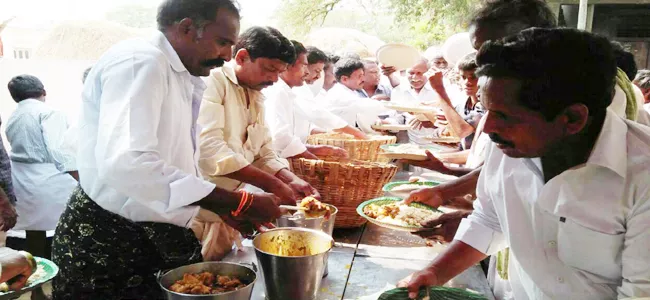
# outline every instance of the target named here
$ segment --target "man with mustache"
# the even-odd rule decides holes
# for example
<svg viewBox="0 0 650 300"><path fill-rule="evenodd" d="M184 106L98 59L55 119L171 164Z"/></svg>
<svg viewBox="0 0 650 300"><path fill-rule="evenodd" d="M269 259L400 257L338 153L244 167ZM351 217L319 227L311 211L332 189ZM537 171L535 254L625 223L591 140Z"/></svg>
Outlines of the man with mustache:
<svg viewBox="0 0 650 300"><path fill-rule="evenodd" d="M205 85L198 76L207 76L213 67L231 58L233 46L237 39L240 24L238 7L230 0L165 0L160 5L157 16L158 30L150 40L137 39L121 42L109 49L94 65L84 84L82 108L79 124L79 141L77 161L80 184L73 192L57 226L53 244L53 260L61 269L53 284L53 299L164 299L154 273L202 261L199 242L188 226L201 207L226 217L235 211L240 218L255 222L268 222L281 215L275 195L261 193L252 195L223 190L202 178L198 165L198 129L196 122ZM238 210L239 205L251 203L247 210Z"/></svg>
<svg viewBox="0 0 650 300"><path fill-rule="evenodd" d="M273 147L273 141L265 115L264 97L261 91L277 82L280 74L296 61L296 54L292 43L277 30L270 27L252 27L241 34L234 48L234 60L220 68L213 70L205 80L207 87L204 94L198 121L201 127L199 164L202 174L219 187L231 191L239 189L267 191L277 196L283 204L294 205L303 197L313 195L319 198L318 191L290 171L286 159L279 157ZM194 230L202 240L204 258L212 260L219 259L227 253L239 236L233 229L243 230L238 224L227 225L219 217L207 210L202 210L195 221Z"/></svg>
<svg viewBox="0 0 650 300"><path fill-rule="evenodd" d="M615 55L610 42L605 38L572 29L529 29L501 41L485 43L478 55L479 75L483 77L482 100L487 112L484 131L492 140L478 185L474 212L462 222L453 242L425 269L400 282L399 286L407 286L412 297L421 287L443 284L486 257L510 246L508 274L514 299L608 299L649 296L650 292L647 276L650 272L650 257L647 246L650 242L647 226L650 221L650 151L647 146L650 142L650 128L622 118L608 108L612 101L617 70Z"/></svg>

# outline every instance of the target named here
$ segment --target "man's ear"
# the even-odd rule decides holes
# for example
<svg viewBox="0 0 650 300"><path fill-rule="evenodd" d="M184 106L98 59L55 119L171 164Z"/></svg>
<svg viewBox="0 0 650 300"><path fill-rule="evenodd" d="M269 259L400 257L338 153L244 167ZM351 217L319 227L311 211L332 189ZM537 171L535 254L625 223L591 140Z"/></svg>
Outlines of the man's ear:
<svg viewBox="0 0 650 300"><path fill-rule="evenodd" d="M193 41L196 37L197 39L198 32L198 28L194 25L196 25L192 19L188 18L185 18L178 22L174 29L177 34L181 37L186 38L191 38Z"/></svg>
<svg viewBox="0 0 650 300"><path fill-rule="evenodd" d="M589 115L589 110L587 106L583 104L573 104L563 110L561 114L558 117L561 121L565 123L564 126L567 134L572 135L578 133L583 130L586 125L588 121Z"/></svg>
<svg viewBox="0 0 650 300"><path fill-rule="evenodd" d="M250 56L248 51L245 48L239 49L235 55L235 61L238 65L242 65L245 61L250 59Z"/></svg>

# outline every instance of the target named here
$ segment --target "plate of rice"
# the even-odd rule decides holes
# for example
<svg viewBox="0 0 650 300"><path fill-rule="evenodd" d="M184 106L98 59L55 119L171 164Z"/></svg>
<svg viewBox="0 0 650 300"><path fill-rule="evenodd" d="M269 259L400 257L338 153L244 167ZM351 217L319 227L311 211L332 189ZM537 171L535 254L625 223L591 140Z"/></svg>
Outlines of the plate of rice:
<svg viewBox="0 0 650 300"><path fill-rule="evenodd" d="M14 299L19 297L20 295L30 291L50 281L58 274L59 270L58 266L50 260L44 258L38 257L33 257L36 262L36 269L27 281L26 286L19 291L7 291L8 286L4 287L5 283L0 284L0 299Z"/></svg>
<svg viewBox="0 0 650 300"><path fill-rule="evenodd" d="M391 182L383 186L384 193L390 196L402 198L408 197L410 193L416 190L427 187L431 187L439 185L441 183L434 181L398 181L394 182Z"/></svg>
<svg viewBox="0 0 650 300"><path fill-rule="evenodd" d="M413 203L409 205L404 204L401 198L391 197L381 197L364 202L357 207L357 213L371 222L379 226L395 230L413 232L417 231L423 228L421 223L439 218L443 213L424 204L417 203Z"/></svg>

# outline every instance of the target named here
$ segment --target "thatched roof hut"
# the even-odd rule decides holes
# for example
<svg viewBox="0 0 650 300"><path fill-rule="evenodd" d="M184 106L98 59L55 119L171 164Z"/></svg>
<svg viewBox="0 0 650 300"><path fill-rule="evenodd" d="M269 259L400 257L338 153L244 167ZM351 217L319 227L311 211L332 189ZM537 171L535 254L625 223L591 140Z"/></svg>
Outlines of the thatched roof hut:
<svg viewBox="0 0 650 300"><path fill-rule="evenodd" d="M357 54L362 57L374 57L377 50L386 43L376 37L354 29L336 28L322 28L313 31L306 36L304 44L314 46L322 50L337 54L342 54L351 52Z"/></svg>
<svg viewBox="0 0 650 300"><path fill-rule="evenodd" d="M65 22L60 24L53 29L34 50L33 58L62 59L87 60L96 60L109 48L120 41L137 37L147 37L154 29L139 29L127 27L117 23L102 21L76 21L74 22Z"/></svg>

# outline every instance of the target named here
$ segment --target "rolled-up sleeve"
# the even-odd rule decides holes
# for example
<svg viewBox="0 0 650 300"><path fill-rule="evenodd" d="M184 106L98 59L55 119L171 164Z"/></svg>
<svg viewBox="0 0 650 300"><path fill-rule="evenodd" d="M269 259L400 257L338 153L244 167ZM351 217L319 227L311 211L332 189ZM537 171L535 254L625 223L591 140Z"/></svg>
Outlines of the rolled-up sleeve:
<svg viewBox="0 0 650 300"><path fill-rule="evenodd" d="M627 227L622 254L622 283L618 290L619 299L625 298L650 297L650 229L650 199L649 192L645 192L642 198L638 197L639 200L633 209L627 222ZM647 183L642 184L647 186Z"/></svg>
<svg viewBox="0 0 650 300"><path fill-rule="evenodd" d="M158 148L158 131L166 85L167 67L164 61L156 58L138 55L131 55L107 68L102 77L102 85L103 91L100 102L102 107L99 116L95 161L99 178L117 191L161 213L170 213L179 208L195 203L208 195L216 187L195 174L188 173L164 161L160 156ZM178 226L185 226L189 219L176 222Z"/></svg>
<svg viewBox="0 0 650 300"><path fill-rule="evenodd" d="M493 202L487 190L487 172L481 172L477 186L477 198L474 203L474 212L467 218L462 220L454 239L459 240L469 245L479 251L487 255L493 255L507 247L504 235L503 235ZM489 163L483 168L490 168Z"/></svg>
<svg viewBox="0 0 650 300"><path fill-rule="evenodd" d="M224 107L225 87L221 86L213 76L209 76L206 80L206 89L204 93L199 115L198 122L202 129L200 136L200 155L199 164L201 171L204 176L222 176L236 172L251 164L244 155L236 152L228 146L224 136L225 120L225 105Z"/></svg>

